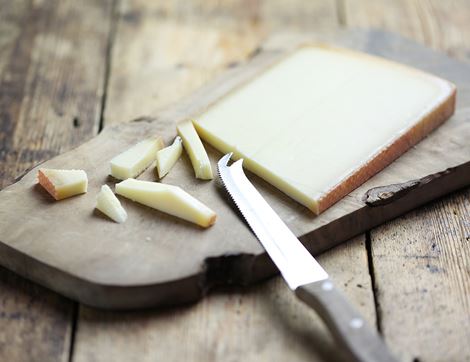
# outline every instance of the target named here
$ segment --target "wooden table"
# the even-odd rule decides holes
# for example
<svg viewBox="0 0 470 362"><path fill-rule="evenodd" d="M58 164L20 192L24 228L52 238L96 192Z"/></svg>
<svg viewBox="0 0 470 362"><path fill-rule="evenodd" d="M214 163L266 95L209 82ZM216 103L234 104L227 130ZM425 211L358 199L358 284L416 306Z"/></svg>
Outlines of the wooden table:
<svg viewBox="0 0 470 362"><path fill-rule="evenodd" d="M399 33L464 61L470 59L470 1L410 0L241 1L55 0L42 1L0 0L0 187L5 186L31 165L71 148L94 136L105 126L145 115L152 115L196 89L225 69L244 61L269 34L280 31L322 31L354 27L377 28ZM315 314L298 302L279 277L245 290L229 290L213 293L198 304L173 309L120 313L104 312L85 307L29 282L4 269L0 269L0 361L216 361L259 360L282 361L341 360L330 337ZM382 334L393 351L404 361L470 361L470 189L466 189L362 235L322 255L319 259L349 297Z"/></svg>

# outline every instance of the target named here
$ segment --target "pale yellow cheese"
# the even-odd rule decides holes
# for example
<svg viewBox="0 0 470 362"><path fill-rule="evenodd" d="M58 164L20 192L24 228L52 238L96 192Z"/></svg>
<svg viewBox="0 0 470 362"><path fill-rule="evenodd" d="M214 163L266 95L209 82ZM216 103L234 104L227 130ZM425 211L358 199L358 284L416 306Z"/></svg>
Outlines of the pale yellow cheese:
<svg viewBox="0 0 470 362"><path fill-rule="evenodd" d="M183 219L197 224L203 227L208 227L215 223L216 217L215 212L180 188L176 186L146 181L132 179L128 179L116 184L116 193L137 202Z"/></svg>
<svg viewBox="0 0 470 362"><path fill-rule="evenodd" d="M122 206L120 202L114 194L108 185L103 185L100 191L97 196L97 201L96 208L102 212L113 220L118 223L124 223L127 219L127 214L125 210Z"/></svg>
<svg viewBox="0 0 470 362"><path fill-rule="evenodd" d="M197 178L201 179L208 180L212 179L213 177L211 166L209 159L202 143L198 135L195 130L193 125L191 121L185 121L177 126L178 133L182 139L184 147L189 156Z"/></svg>
<svg viewBox="0 0 470 362"><path fill-rule="evenodd" d="M453 84L426 73L378 58L355 52L324 47L308 46L301 48L248 83L239 88L211 106L193 122L201 138L224 153L233 152L235 158L245 158L244 166L316 213L323 211L383 168L445 120L454 112L455 88Z"/></svg>
<svg viewBox="0 0 470 362"><path fill-rule="evenodd" d="M110 174L114 177L121 180L138 176L141 173L156 159L156 152L163 148L164 144L162 138L159 136L157 137L147 139L140 142L113 158L110 162L111 170Z"/></svg>
<svg viewBox="0 0 470 362"><path fill-rule="evenodd" d="M85 171L81 170L73 170L51 169L40 168L38 172L38 182L57 200L59 200L87 192L88 180Z"/></svg>
<svg viewBox="0 0 470 362"><path fill-rule="evenodd" d="M156 165L159 177L159 178L163 178L171 169L176 162L180 158L183 149L181 137L177 136L174 141L173 144L157 152L156 157Z"/></svg>

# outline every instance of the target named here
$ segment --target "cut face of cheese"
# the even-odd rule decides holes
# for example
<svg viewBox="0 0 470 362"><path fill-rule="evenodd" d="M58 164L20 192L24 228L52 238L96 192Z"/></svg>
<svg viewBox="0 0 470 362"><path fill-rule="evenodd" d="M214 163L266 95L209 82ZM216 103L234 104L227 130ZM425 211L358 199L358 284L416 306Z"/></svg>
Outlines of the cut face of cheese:
<svg viewBox="0 0 470 362"><path fill-rule="evenodd" d="M163 148L164 144L162 139L160 136L147 139L138 143L122 153L113 158L110 162L111 170L111 175L117 179L123 180L129 178L136 177L146 169L155 160L156 152Z"/></svg>
<svg viewBox="0 0 470 362"><path fill-rule="evenodd" d="M143 181L132 179L128 179L116 184L116 193L139 203L197 224L203 227L208 227L215 223L216 217L215 212L180 188L176 186L147 181Z"/></svg>
<svg viewBox="0 0 470 362"><path fill-rule="evenodd" d="M184 147L189 156L195 172L197 178L205 180L209 180L213 178L211 166L209 159L202 143L198 135L195 130L193 125L191 121L187 121L178 125L177 128L178 133L182 139Z"/></svg>
<svg viewBox="0 0 470 362"><path fill-rule="evenodd" d="M96 208L113 220L118 223L124 223L127 219L127 214L125 210L122 206L120 202L114 194L108 185L103 185L100 191L97 196L97 201Z"/></svg>
<svg viewBox="0 0 470 362"><path fill-rule="evenodd" d="M439 78L405 66L361 53L324 47L305 46L301 48L254 79L214 104L198 117L194 124L201 138L224 153L233 152L235 159L244 158L244 166L317 214L329 207L382 169L453 114L455 101L455 88L453 84Z"/></svg>
<svg viewBox="0 0 470 362"><path fill-rule="evenodd" d="M181 137L177 136L174 141L173 144L157 152L156 157L156 165L159 177L159 178L163 178L171 169L176 162L180 158L183 149L182 145L182 141Z"/></svg>
<svg viewBox="0 0 470 362"><path fill-rule="evenodd" d="M88 180L85 171L81 170L71 170L49 169L43 169L38 170L38 178L39 184L45 188L56 200L59 200L87 192Z"/></svg>

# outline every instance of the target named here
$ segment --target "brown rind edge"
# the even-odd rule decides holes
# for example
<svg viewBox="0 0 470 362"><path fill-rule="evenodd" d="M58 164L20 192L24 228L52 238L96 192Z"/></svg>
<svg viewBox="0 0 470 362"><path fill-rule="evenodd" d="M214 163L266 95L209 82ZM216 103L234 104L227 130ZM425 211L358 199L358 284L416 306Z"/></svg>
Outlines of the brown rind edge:
<svg viewBox="0 0 470 362"><path fill-rule="evenodd" d="M390 164L404 153L423 139L432 131L442 124L454 114L456 103L456 86L451 82L414 67L384 58L378 55L369 54L362 51L332 45L317 41L311 41L301 40L267 65L264 70L259 72L253 76L252 80L258 77L266 71L280 63L298 50L305 47L318 47L344 53L352 56L380 62L398 68L403 71L412 72L429 76L444 82L450 87L451 91L449 95L444 101L422 117L420 121L408 130L387 147L378 153L361 167L329 189L320 197L309 204L305 204L300 201L252 170L249 165L251 161L244 159L244 167L251 171L297 202L305 206L317 216L327 209L332 206ZM219 147L206 137L208 133L194 121L198 115L206 111L215 103L237 91L247 83L242 82L208 105L197 113L191 114L192 123L200 138L220 151ZM235 150L228 149L225 153L231 152L235 153L233 159L240 159ZM187 122L187 117L180 123Z"/></svg>
<svg viewBox="0 0 470 362"><path fill-rule="evenodd" d="M45 174L43 171L43 169L39 169L38 172L37 176L38 182L56 201L60 200L56 189L54 185Z"/></svg>
<svg viewBox="0 0 470 362"><path fill-rule="evenodd" d="M453 87L449 97L432 111L426 115L423 119L412 127L386 148L379 153L365 164L358 170L350 175L342 182L336 185L322 197L318 200L318 210L311 210L319 214L326 210L390 164L413 146L419 142L435 129L442 124L454 114L456 102L456 88L452 83L448 83Z"/></svg>

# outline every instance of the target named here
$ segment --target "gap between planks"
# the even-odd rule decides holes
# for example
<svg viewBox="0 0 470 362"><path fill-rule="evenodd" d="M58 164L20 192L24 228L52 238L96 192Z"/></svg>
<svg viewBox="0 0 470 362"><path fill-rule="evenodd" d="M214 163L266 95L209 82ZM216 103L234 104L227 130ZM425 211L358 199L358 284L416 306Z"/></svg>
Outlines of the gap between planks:
<svg viewBox="0 0 470 362"><path fill-rule="evenodd" d="M80 307L78 302L73 302L73 308L71 322L71 330L70 341L68 357L68 362L72 362L75 344L75 340L77 328L78 318Z"/></svg>
<svg viewBox="0 0 470 362"><path fill-rule="evenodd" d="M119 7L122 0L112 0L110 11L110 26L107 40L104 63L104 68L103 91L100 108L99 121L97 133L98 134L103 130L104 124L104 116L106 108L106 104L109 82L112 58L112 53L115 37L118 29L119 19ZM75 346L75 339L78 327L78 323L80 310L80 303L73 301L73 311L71 321L71 332L68 357L68 362L72 362L73 361ZM76 118L74 118L74 127L76 127Z"/></svg>
<svg viewBox="0 0 470 362"><path fill-rule="evenodd" d="M380 334L382 334L381 317L381 313L378 296L378 289L375 278L374 263L372 251L371 238L371 232L370 230L365 233L365 245L367 256L367 263L371 284L374 305L376 324L377 329Z"/></svg>
<svg viewBox="0 0 470 362"><path fill-rule="evenodd" d="M104 75L104 83L103 94L101 103L98 133L100 133L104 126L104 117L106 108L108 89L112 63L112 53L115 39L118 29L120 18L118 9L122 0L112 0L111 11L110 9L111 17L111 23L107 43L105 56Z"/></svg>

